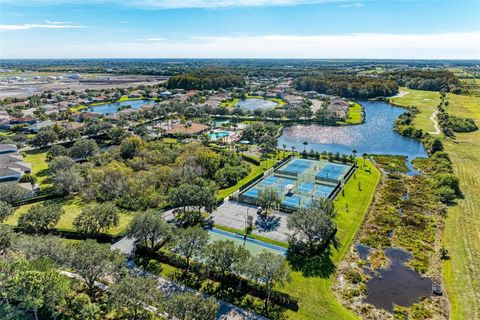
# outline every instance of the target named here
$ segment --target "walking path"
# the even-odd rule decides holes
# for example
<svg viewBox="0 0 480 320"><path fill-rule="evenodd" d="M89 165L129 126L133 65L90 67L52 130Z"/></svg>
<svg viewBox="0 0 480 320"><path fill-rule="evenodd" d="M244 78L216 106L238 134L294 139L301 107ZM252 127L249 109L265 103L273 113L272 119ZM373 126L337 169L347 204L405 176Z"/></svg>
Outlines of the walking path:
<svg viewBox="0 0 480 320"><path fill-rule="evenodd" d="M429 134L440 134L441 132L438 122L437 123L436 117L438 113L438 111L434 111L431 116L430 119L434 124L435 131L430 131Z"/></svg>

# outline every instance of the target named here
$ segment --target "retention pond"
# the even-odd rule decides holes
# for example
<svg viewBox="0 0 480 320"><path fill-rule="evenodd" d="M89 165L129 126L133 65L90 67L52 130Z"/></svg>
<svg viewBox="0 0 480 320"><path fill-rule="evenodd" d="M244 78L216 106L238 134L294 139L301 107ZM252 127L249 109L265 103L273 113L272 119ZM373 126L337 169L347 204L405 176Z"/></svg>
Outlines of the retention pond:
<svg viewBox="0 0 480 320"><path fill-rule="evenodd" d="M284 129L282 135L279 139L278 144L280 147L284 144L288 147L295 147L297 151L302 151L305 147L304 142L308 142L307 150L313 149L314 151L323 152L323 151L344 154L350 154L354 148L360 155L364 153L371 154L401 155L407 156L409 160L419 157L427 157L427 154L422 144L418 141L412 138L402 136L392 129L396 119L407 110L389 104L384 102L364 101L360 101L364 108L365 114L365 123L358 125L348 126L295 125Z"/></svg>
<svg viewBox="0 0 480 320"><path fill-rule="evenodd" d="M389 248L385 252L391 262L391 266L387 269L383 269L379 270L380 275L371 279L367 283L367 297L364 301L373 305L378 308L382 308L388 311L393 311L394 305L405 306L410 306L420 298L432 295L432 287L433 283L431 279L422 277L416 272L408 268L404 264L412 257L407 253L399 249Z"/></svg>

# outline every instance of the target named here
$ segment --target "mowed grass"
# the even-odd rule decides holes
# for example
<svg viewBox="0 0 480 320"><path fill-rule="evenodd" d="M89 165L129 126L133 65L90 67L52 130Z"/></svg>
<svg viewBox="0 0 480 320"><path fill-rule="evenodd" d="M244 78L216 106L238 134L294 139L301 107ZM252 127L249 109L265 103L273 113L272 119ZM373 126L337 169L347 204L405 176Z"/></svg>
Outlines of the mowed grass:
<svg viewBox="0 0 480 320"><path fill-rule="evenodd" d="M335 266L341 261L349 249L361 225L367 211L373 199L380 177L379 171L375 168L371 162L366 161L366 168L368 171L360 169L356 171L356 179L352 176L344 187L345 193L345 197L339 194L335 201L335 206L338 211L338 215L335 220L338 228L337 236L339 243L338 249L332 248L331 260ZM297 312L291 311L287 311L287 315L289 319L357 319L359 318L338 302L335 297L332 290L332 285L334 277L334 271L325 277L315 276L307 276L301 271L292 272L292 281L282 290L291 295L299 298L299 309ZM361 192L357 187L360 181ZM363 164L363 160L359 159L359 164Z"/></svg>
<svg viewBox="0 0 480 320"><path fill-rule="evenodd" d="M37 180L38 185L39 183L41 190L46 188L51 187L51 185L48 180L49 180L48 169L48 164L46 161L46 153L43 149L39 151L37 150L35 151L29 151L23 153L24 161L32 165L32 174Z"/></svg>
<svg viewBox="0 0 480 320"><path fill-rule="evenodd" d="M395 104L408 107L409 106L415 106L419 108L421 112L415 116L414 121L415 127L423 129L426 132L431 132L435 131L434 124L430 118L433 112L437 111L437 107L440 102L440 95L438 92L417 90L402 87L398 90L408 93L401 97L389 98Z"/></svg>
<svg viewBox="0 0 480 320"><path fill-rule="evenodd" d="M480 267L480 177L478 170L480 163L480 130L470 133L456 133L456 139L444 139L444 145L452 160L455 172L460 180L460 185L464 198L458 201L458 205L449 208L447 217L445 222L444 243L449 252L450 260L445 261L443 271L445 286L451 304L451 319L478 319L480 315L480 281L479 273ZM447 111L454 115L473 118L480 125L480 97L447 94L449 104ZM418 116L426 117L431 111L422 101L425 96L439 94L423 91L414 91L413 93L401 98L396 99L396 103L415 105L422 111ZM419 122L420 128L425 129ZM414 100L418 98L418 103Z"/></svg>
<svg viewBox="0 0 480 320"><path fill-rule="evenodd" d="M344 121L338 122L338 124L349 124L353 125L357 124L361 124L363 120L363 108L360 104L356 103L355 103L350 107L349 107L347 115L347 119Z"/></svg>
<svg viewBox="0 0 480 320"><path fill-rule="evenodd" d="M73 225L73 221L80 212L85 204L80 197L72 197L59 200L54 200L59 204L60 204L65 212L58 223L55 228L60 231L75 231ZM132 213L122 212L120 215L120 221L118 226L108 230L107 234L114 236L120 235L124 233L127 225L135 215ZM43 202L36 202L38 203L24 205L17 208L13 215L4 222L9 225L16 226L21 215L29 210L33 205L42 204Z"/></svg>

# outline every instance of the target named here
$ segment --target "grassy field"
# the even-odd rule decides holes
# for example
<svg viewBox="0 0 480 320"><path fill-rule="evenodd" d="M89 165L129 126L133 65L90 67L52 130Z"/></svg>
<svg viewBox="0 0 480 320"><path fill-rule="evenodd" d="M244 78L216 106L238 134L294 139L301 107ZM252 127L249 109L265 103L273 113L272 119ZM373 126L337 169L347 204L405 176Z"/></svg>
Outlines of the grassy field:
<svg viewBox="0 0 480 320"><path fill-rule="evenodd" d="M64 231L75 231L73 225L73 221L76 216L81 212L84 202L78 197L74 197L72 198L68 198L57 200L64 210L65 211L56 227L57 230ZM127 225L133 217L133 214L123 213L120 216L120 222L118 226L107 231L107 233L114 236L120 235L124 232ZM21 214L28 211L34 204L27 204L17 208L13 215L6 220L5 223L14 226L16 225ZM43 202L39 202L35 204L40 204Z"/></svg>
<svg viewBox="0 0 480 320"><path fill-rule="evenodd" d="M221 103L220 106L222 107L229 108L229 109L234 107L239 101L239 100L240 99L236 98L231 101L226 101Z"/></svg>
<svg viewBox="0 0 480 320"><path fill-rule="evenodd" d="M451 306L451 319L480 319L480 277L478 276L480 268L480 198L477 193L480 188L480 177L478 173L478 167L480 163L480 130L472 133L457 133L455 139L445 139L444 143L446 150L450 155L456 175L459 177L461 189L464 195L464 199L459 200L457 205L449 208L445 226L444 239L445 245L451 258L444 263L444 279ZM449 106L446 110L451 114L466 117L471 117L480 125L480 98L476 97L448 94ZM422 111L418 116L423 119L430 114L432 109L425 105L425 97L438 95L438 93L408 90L413 92L395 100L395 103L406 105L415 105ZM423 129L429 128L423 120L414 123Z"/></svg>
<svg viewBox="0 0 480 320"><path fill-rule="evenodd" d="M0 137L6 136L10 136L13 135L13 132L10 131L0 130Z"/></svg>
<svg viewBox="0 0 480 320"><path fill-rule="evenodd" d="M430 118L433 112L437 110L437 106L440 102L440 96L438 92L428 91L415 90L401 87L399 91L407 93L402 97L390 98L390 100L395 104L406 106L415 106L419 108L421 112L415 116L414 125L418 128L422 128L426 132L435 131L434 124Z"/></svg>
<svg viewBox="0 0 480 320"><path fill-rule="evenodd" d="M47 189L47 188L51 187L51 183L49 182L48 169L48 164L46 161L46 153L43 149L39 151L31 151L23 153L24 159L26 163L31 163L32 167L32 175L36 178L41 190Z"/></svg>
<svg viewBox="0 0 480 320"><path fill-rule="evenodd" d="M348 118L344 121L338 122L338 124L351 124L349 125L361 124L363 120L363 107L359 104L354 102L353 106L349 107L347 117Z"/></svg>
<svg viewBox="0 0 480 320"><path fill-rule="evenodd" d="M364 218L370 204L374 196L376 188L380 178L380 174L370 161L366 161L366 170L359 169L356 174L356 180L352 177L344 187L346 197L336 196L335 205L339 213L335 220L338 228L337 237L340 245L338 249L332 248L330 257L315 261L304 265L292 273L292 281L284 288L285 292L298 298L300 307L297 312L287 311L288 319L358 319L353 313L342 306L336 299L332 291L332 283L336 266L342 259L350 247ZM359 181L361 185L361 191L357 190ZM364 160L359 160L361 165Z"/></svg>

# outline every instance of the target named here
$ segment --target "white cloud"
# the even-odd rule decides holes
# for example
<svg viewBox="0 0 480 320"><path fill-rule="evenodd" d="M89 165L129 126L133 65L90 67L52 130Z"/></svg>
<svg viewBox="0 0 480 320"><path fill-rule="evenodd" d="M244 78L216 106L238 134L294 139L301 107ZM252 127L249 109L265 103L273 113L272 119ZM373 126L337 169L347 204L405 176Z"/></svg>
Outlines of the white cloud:
<svg viewBox="0 0 480 320"><path fill-rule="evenodd" d="M147 9L168 9L191 8L217 8L240 7L256 7L279 6L290 6L310 4L318 4L336 2L345 2L348 0L22 0L20 4L17 0L0 0L3 3L18 5L47 5L70 4L111 4L136 7Z"/></svg>
<svg viewBox="0 0 480 320"><path fill-rule="evenodd" d="M2 58L154 58L298 58L319 59L326 58L333 59L337 58L392 59L480 59L480 44L477 40L480 36L480 32L425 34L364 34L300 36L296 35L282 35L201 37L194 37L183 40L166 39L161 41L138 40L134 42L86 43L77 43L68 45L60 43L56 44L54 51L49 44L36 46L34 51L26 44L2 49Z"/></svg>
<svg viewBox="0 0 480 320"><path fill-rule="evenodd" d="M45 20L45 23L53 25L61 25L72 24L72 22L68 21L55 21Z"/></svg>
<svg viewBox="0 0 480 320"><path fill-rule="evenodd" d="M155 37L156 38L152 38L146 39L149 41L164 41L167 39L163 38Z"/></svg>
<svg viewBox="0 0 480 320"><path fill-rule="evenodd" d="M341 5L339 6L345 8L356 7L365 7L365 4L361 3L352 3L348 4Z"/></svg>
<svg viewBox="0 0 480 320"><path fill-rule="evenodd" d="M86 26L73 25L59 24L53 24L49 23L51 24L7 24L9 25L4 24L0 25L0 31L15 31L19 30L40 29L73 29L86 28Z"/></svg>

